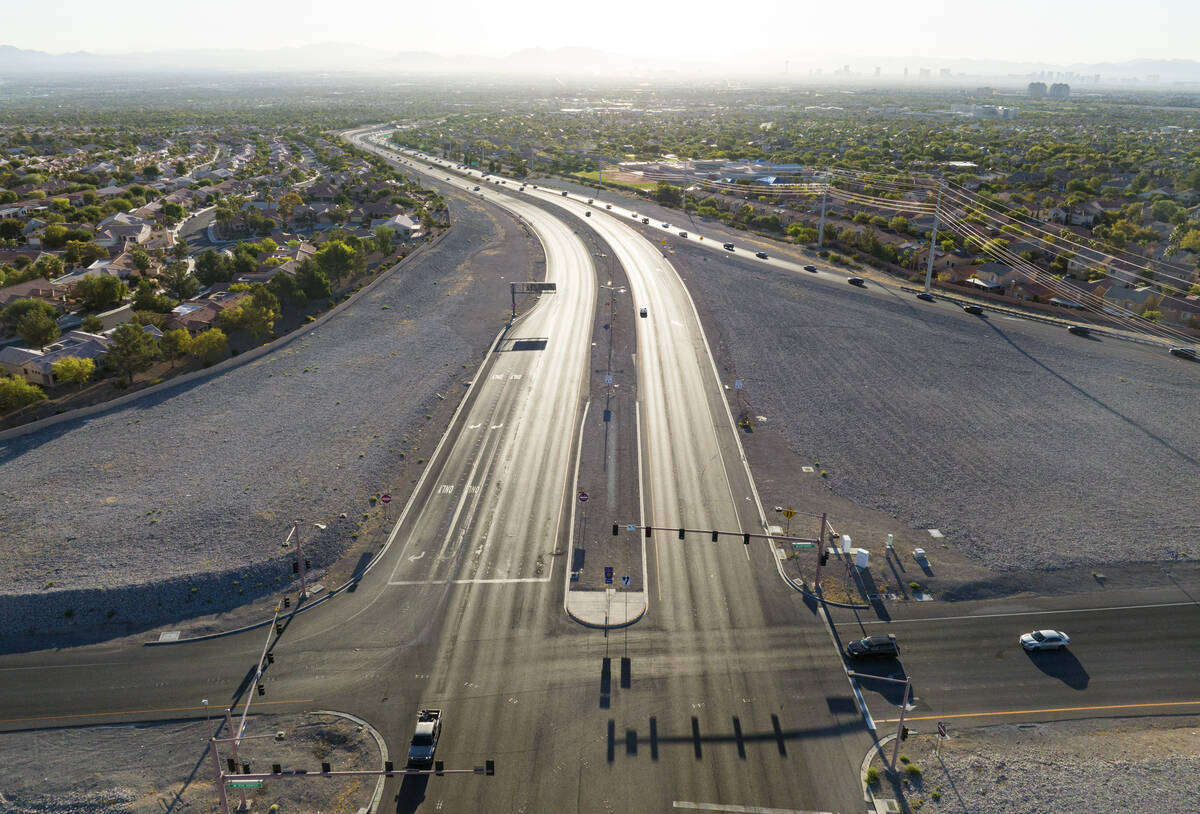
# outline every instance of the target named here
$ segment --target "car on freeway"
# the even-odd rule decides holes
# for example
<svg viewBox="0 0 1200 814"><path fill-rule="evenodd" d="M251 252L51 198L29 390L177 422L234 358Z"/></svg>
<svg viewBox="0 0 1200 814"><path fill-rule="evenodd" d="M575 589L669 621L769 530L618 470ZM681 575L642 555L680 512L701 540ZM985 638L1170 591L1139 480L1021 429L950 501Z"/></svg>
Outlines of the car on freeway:
<svg viewBox="0 0 1200 814"><path fill-rule="evenodd" d="M586 200L589 205L594 203L594 199L590 198Z"/></svg>
<svg viewBox="0 0 1200 814"><path fill-rule="evenodd" d="M472 191L479 191L480 189L481 188L477 185L475 186L474 186Z"/></svg>
<svg viewBox="0 0 1200 814"><path fill-rule="evenodd" d="M846 281L850 284L859 287L865 287L865 279L860 277L851 277Z"/></svg>
<svg viewBox="0 0 1200 814"><path fill-rule="evenodd" d="M963 311L969 314L976 315L981 315L985 312L982 307L974 304L970 304L962 306Z"/></svg>
<svg viewBox="0 0 1200 814"><path fill-rule="evenodd" d="M568 196L568 192L564 190L564 191L561 192L561 196L565 197Z"/></svg>
<svg viewBox="0 0 1200 814"><path fill-rule="evenodd" d="M648 309L645 307L641 307L640 310L640 316L645 319L648 315Z"/></svg>
<svg viewBox="0 0 1200 814"><path fill-rule="evenodd" d="M817 268L813 265L804 265L804 270L811 273L817 273Z"/></svg>
<svg viewBox="0 0 1200 814"><path fill-rule="evenodd" d="M929 292L923 292L925 291L917 293L916 297L921 300L929 302L935 301L934 295Z"/></svg>
<svg viewBox="0 0 1200 814"><path fill-rule="evenodd" d="M639 217L638 213L634 212L632 212L631 215L632 218L636 219Z"/></svg>
<svg viewBox="0 0 1200 814"><path fill-rule="evenodd" d="M612 209L612 205L610 204L606 204L605 207L607 210L611 210Z"/></svg>
<svg viewBox="0 0 1200 814"><path fill-rule="evenodd" d="M845 655L850 658L894 658L899 656L900 650L896 637L892 634L877 636L873 636L850 641L845 647Z"/></svg>
<svg viewBox="0 0 1200 814"><path fill-rule="evenodd" d="M669 229L671 225L667 222L662 222L661 227L665 229Z"/></svg>
<svg viewBox="0 0 1200 814"><path fill-rule="evenodd" d="M760 259L768 259L768 254L764 251L759 251L755 253L756 257Z"/></svg>
<svg viewBox="0 0 1200 814"><path fill-rule="evenodd" d="M686 238L688 237L688 233L685 231L681 231L678 233L679 237L687 239Z"/></svg>
<svg viewBox="0 0 1200 814"><path fill-rule="evenodd" d="M1090 329L1088 326L1078 325L1069 325L1067 329L1069 333L1080 336L1090 336Z"/></svg>
<svg viewBox="0 0 1200 814"><path fill-rule="evenodd" d="M1047 649L1060 650L1064 649L1070 642L1069 636L1064 632L1052 630L1041 630L1023 634L1019 640L1021 645L1026 651L1043 650Z"/></svg>
<svg viewBox="0 0 1200 814"><path fill-rule="evenodd" d="M731 252L735 250L734 244L728 242L723 244L724 249Z"/></svg>
<svg viewBox="0 0 1200 814"><path fill-rule="evenodd" d="M641 222L645 225L647 225L650 223L650 219L647 217L643 217Z"/></svg>
<svg viewBox="0 0 1200 814"><path fill-rule="evenodd" d="M590 209L589 211L585 211L585 217L590 217L591 213Z"/></svg>
<svg viewBox="0 0 1200 814"><path fill-rule="evenodd" d="M1177 346L1175 347L1171 347L1169 353L1178 357L1192 360L1196 360L1196 352L1194 348L1185 346Z"/></svg>

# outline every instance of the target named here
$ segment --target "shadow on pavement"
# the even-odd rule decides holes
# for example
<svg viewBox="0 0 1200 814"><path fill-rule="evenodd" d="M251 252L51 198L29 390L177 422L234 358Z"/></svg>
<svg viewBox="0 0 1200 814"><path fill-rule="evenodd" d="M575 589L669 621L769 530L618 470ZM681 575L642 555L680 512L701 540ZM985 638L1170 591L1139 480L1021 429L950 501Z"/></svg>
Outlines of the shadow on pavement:
<svg viewBox="0 0 1200 814"><path fill-rule="evenodd" d="M906 671L899 659L858 659L849 661L850 669L857 673L856 680L863 692L874 692L893 706L899 707L903 700L905 689L904 684L891 681L874 680L871 676L876 676L903 681L906 676ZM910 697L910 701L918 695L914 684Z"/></svg>
<svg viewBox="0 0 1200 814"><path fill-rule="evenodd" d="M408 814L416 811L425 799L425 794L428 781L428 775L406 775L396 799L397 803L396 810L398 814Z"/></svg>
<svg viewBox="0 0 1200 814"><path fill-rule="evenodd" d="M372 552L363 552L360 556L358 561L355 565L350 581L350 583L346 590L352 593L356 591L358 584L374 556Z"/></svg>
<svg viewBox="0 0 1200 814"><path fill-rule="evenodd" d="M1037 668L1047 675L1060 680L1069 687L1078 690L1086 689L1089 683L1090 677L1087 671L1072 652L1068 649L1054 651L1026 651L1026 655Z"/></svg>
<svg viewBox="0 0 1200 814"><path fill-rule="evenodd" d="M787 757L787 742L813 738L840 737L848 732L865 730L865 723L855 715L843 723L822 727L784 729L777 715L771 714L771 727L758 730L746 729L739 716L733 716L728 730L713 732L704 732L698 717L691 717L688 730L675 734L660 731L657 718L653 716L649 719L649 734L643 737L636 728L626 727L618 739L616 721L611 718L607 723L607 760L610 764L615 760L618 743L623 743L626 757L638 757L640 746L647 746L651 760L658 761L660 748L675 746L690 748L696 760L704 760L706 748L711 754L716 748L734 746L739 759L747 759L747 745L761 744L766 745L772 744L780 757ZM846 701L851 711L856 711L853 699L829 699L831 706Z"/></svg>

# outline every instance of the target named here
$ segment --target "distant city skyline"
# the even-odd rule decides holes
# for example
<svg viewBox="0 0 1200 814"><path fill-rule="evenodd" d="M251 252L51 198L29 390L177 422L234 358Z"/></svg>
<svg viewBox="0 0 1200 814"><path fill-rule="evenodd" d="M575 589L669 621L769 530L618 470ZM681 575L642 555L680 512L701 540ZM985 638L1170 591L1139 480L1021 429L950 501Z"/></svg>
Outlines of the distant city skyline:
<svg viewBox="0 0 1200 814"><path fill-rule="evenodd" d="M205 49L269 49L337 42L390 51L423 51L446 55L502 56L525 49L582 46L616 54L754 67L788 60L798 66L830 59L850 60L853 72L874 73L875 63L854 65L854 58L912 57L937 71L939 60L974 59L1057 64L1116 62L1137 59L1193 59L1200 25L1200 4L1192 0L1147 0L1134 6L1114 0L1094 0L1084 6L1046 4L1036 0L1013 0L1004 4L954 4L938 0L861 0L852 7L792 0L761 0L743 12L715 0L695 0L685 5L619 3L602 6L565 6L551 0L528 0L519 8L486 0L465 0L419 8L389 0L363 0L342 6L294 0L212 0L201 5L170 0L149 3L144 0L60 0L54 3L7 0L0 44L52 53L84 51L100 54Z"/></svg>

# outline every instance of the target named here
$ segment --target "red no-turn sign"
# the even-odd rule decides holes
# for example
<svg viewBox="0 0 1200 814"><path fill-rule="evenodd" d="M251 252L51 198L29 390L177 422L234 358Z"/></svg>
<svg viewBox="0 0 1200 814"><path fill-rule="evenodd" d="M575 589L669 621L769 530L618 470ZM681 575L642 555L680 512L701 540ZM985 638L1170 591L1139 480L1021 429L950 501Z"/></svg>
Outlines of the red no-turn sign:
<svg viewBox="0 0 1200 814"><path fill-rule="evenodd" d="M578 501L582 503L586 503L589 498L587 491L580 490L577 494Z"/></svg>
<svg viewBox="0 0 1200 814"><path fill-rule="evenodd" d="M386 493L380 496L380 501L384 504L388 504L391 500L391 495Z"/></svg>

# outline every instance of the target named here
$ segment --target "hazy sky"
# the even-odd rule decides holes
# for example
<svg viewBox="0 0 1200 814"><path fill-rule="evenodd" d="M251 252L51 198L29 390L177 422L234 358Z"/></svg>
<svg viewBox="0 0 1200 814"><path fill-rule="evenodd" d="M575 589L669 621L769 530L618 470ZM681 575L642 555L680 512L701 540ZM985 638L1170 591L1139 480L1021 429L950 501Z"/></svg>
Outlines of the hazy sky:
<svg viewBox="0 0 1200 814"><path fill-rule="evenodd" d="M1028 0L944 2L940 0L758 0L748 3L707 0L680 2L563 2L559 0L449 0L439 3L416 3L399 0L350 0L346 2L283 0L0 0L0 44L53 52L85 50L101 53L202 48L265 48L341 41L392 50L423 50L446 54L502 55L526 48L583 45L617 53L731 62L862 56L918 56L926 59L977 58L1058 63L1116 61L1138 58L1197 58L1200 38L1200 0L1093 0L1062 3Z"/></svg>

